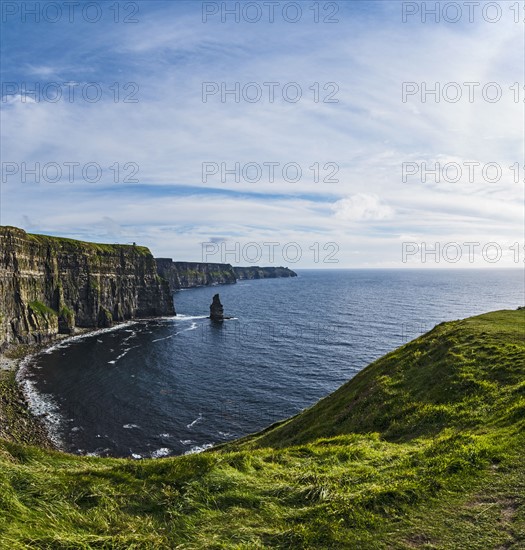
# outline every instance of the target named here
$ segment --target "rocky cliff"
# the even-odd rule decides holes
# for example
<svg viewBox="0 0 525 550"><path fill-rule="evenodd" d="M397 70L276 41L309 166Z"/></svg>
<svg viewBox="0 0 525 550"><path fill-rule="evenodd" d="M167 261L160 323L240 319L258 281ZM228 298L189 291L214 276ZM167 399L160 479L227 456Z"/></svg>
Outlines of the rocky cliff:
<svg viewBox="0 0 525 550"><path fill-rule="evenodd" d="M183 288L190 288L202 286L207 286L215 284L235 284L237 279L233 268L230 264L187 262L175 262L171 259L167 258L156 258L159 275L168 281L172 290L177 290Z"/></svg>
<svg viewBox="0 0 525 550"><path fill-rule="evenodd" d="M113 321L129 320L133 318L175 314L172 297L167 282L161 279L157 272L155 260L147 248L136 246L96 244L39 235L32 235L14 227L0 227L0 350L11 344L40 342L51 339L59 333L71 333L75 327L93 328L110 326Z"/></svg>
<svg viewBox="0 0 525 550"><path fill-rule="evenodd" d="M234 267L230 264L187 262L175 262L169 258L156 258L157 268L160 276L168 281L172 290L190 288L220 284L232 284L240 280L272 278L287 277L296 277L297 273L285 267L261 267L257 266L243 267Z"/></svg>
<svg viewBox="0 0 525 550"><path fill-rule="evenodd" d="M253 279L275 278L286 277L296 277L297 275L295 272L286 267L267 267L252 266L248 267L233 267L234 272L238 280Z"/></svg>

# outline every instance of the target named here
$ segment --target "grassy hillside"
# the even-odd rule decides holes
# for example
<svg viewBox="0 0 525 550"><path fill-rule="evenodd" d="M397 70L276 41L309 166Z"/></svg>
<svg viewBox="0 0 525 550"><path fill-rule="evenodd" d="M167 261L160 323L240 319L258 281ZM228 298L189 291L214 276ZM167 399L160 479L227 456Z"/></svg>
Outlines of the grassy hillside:
<svg viewBox="0 0 525 550"><path fill-rule="evenodd" d="M12 443L0 442L0 548L247 548L385 548L516 549L525 547L525 462L523 457L525 412L525 311L505 311L440 325L431 332L376 361L343 387L304 413L270 429L204 454L168 459L137 461L76 457Z"/></svg>
<svg viewBox="0 0 525 550"><path fill-rule="evenodd" d="M390 353L369 366L335 392L304 413L261 435L247 438L244 444L235 447L275 446L280 447L311 442L318 438L343 434L379 432L386 441L403 442L419 437L436 435L446 427L457 430L506 426L523 428L525 420L525 310L496 312L459 321L443 323L425 335Z"/></svg>

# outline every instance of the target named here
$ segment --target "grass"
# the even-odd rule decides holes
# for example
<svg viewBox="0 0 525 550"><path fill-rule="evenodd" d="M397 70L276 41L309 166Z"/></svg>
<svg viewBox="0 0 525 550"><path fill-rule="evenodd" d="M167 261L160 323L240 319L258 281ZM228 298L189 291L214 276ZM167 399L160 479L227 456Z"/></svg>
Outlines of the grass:
<svg viewBox="0 0 525 550"><path fill-rule="evenodd" d="M32 312L40 316L45 318L52 317L56 317L59 315L56 311L42 303L38 301L33 301L28 304Z"/></svg>
<svg viewBox="0 0 525 550"><path fill-rule="evenodd" d="M111 548L254 549L258 548L447 549L516 549L525 547L525 464L523 460L525 411L525 311L503 311L440 325L425 335L378 360L330 396L302 414L259 433L198 455L143 461L78 457L0 439L0 548Z"/></svg>
<svg viewBox="0 0 525 550"><path fill-rule="evenodd" d="M72 239L60 237L37 234L30 234L18 228L9 226L0 226L0 232L9 234L22 235L24 239L38 245L48 246L55 250L66 253L82 251L89 254L93 254L97 256L112 256L124 254L128 255L152 257L150 250L147 247L135 245L109 244L88 242Z"/></svg>
<svg viewBox="0 0 525 550"><path fill-rule="evenodd" d="M26 234L27 239L36 243L50 246L54 248L65 252L72 251L78 251L79 248L98 255L114 255L123 252L140 256L151 256L151 252L147 247L135 245L107 244L87 242L66 238L51 236L36 234Z"/></svg>

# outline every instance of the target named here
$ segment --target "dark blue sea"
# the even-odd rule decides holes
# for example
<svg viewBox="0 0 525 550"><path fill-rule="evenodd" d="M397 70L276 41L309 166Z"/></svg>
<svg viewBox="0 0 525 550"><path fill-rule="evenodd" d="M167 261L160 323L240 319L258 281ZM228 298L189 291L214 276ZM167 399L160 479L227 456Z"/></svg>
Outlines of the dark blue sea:
<svg viewBox="0 0 525 550"><path fill-rule="evenodd" d="M134 323L57 344L34 359L22 372L24 386L34 411L43 418L55 443L71 453L141 458L174 455L197 451L264 428L275 421L294 415L339 387L372 361L440 323L498 309L515 309L525 303L525 282L523 270L424 270L300 270L298 278L245 281L232 285L199 288L177 292L174 297L178 316ZM229 320L217 325L206 318L213 295L218 292Z"/></svg>

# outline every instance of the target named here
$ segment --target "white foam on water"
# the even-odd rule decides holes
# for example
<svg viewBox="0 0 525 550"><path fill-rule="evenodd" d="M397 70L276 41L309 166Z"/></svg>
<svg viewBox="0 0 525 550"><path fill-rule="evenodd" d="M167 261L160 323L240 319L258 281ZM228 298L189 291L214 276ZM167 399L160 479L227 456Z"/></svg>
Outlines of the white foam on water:
<svg viewBox="0 0 525 550"><path fill-rule="evenodd" d="M165 340L170 339L177 335L179 333L175 333L175 334L170 335L166 337L153 340L152 341L153 343Z"/></svg>
<svg viewBox="0 0 525 550"><path fill-rule="evenodd" d="M139 321L128 321L111 327L99 329L80 334L63 339L42 351L43 354L49 354L59 349L67 348L71 344L82 340L103 334L118 331L130 326L138 324ZM96 340L102 342L98 339Z"/></svg>
<svg viewBox="0 0 525 550"><path fill-rule="evenodd" d="M163 433L158 435L160 436L158 437L166 438L170 438L171 436L171 434L167 433Z"/></svg>
<svg viewBox="0 0 525 550"><path fill-rule="evenodd" d="M150 321L171 321L176 320L176 317L174 316L158 316L160 317L156 317L149 319L146 320ZM179 316L178 314L177 318Z"/></svg>
<svg viewBox="0 0 525 550"><path fill-rule="evenodd" d="M207 319L208 317L204 315L189 315L179 314L175 317L169 319L176 322L179 321L187 321L203 319Z"/></svg>
<svg viewBox="0 0 525 550"><path fill-rule="evenodd" d="M141 455L136 453L132 453L131 456L134 459L142 459L142 456Z"/></svg>
<svg viewBox="0 0 525 550"><path fill-rule="evenodd" d="M212 443L206 443L206 444L194 446L189 450L184 453L186 455L194 454L202 452L213 447L215 445Z"/></svg>
<svg viewBox="0 0 525 550"><path fill-rule="evenodd" d="M186 445L186 446L189 445L193 444L195 442L192 440L187 439L185 440L180 440L181 444Z"/></svg>
<svg viewBox="0 0 525 550"><path fill-rule="evenodd" d="M193 322L190 327L183 330L182 332L196 330L198 328L198 324L194 322Z"/></svg>
<svg viewBox="0 0 525 550"><path fill-rule="evenodd" d="M221 437L228 438L232 437L234 435L229 432L225 432L219 431L218 433Z"/></svg>
<svg viewBox="0 0 525 550"><path fill-rule="evenodd" d="M193 421L189 424L187 426L188 429L190 429L195 425L203 420L203 418L202 413L199 413L199 416Z"/></svg>
<svg viewBox="0 0 525 550"><path fill-rule="evenodd" d="M103 453L107 453L111 450L109 448L105 448L105 449L93 451L85 453L85 456L92 457L100 457ZM84 454L84 450L83 452L80 454Z"/></svg>
<svg viewBox="0 0 525 550"><path fill-rule="evenodd" d="M115 364L126 355L129 351L138 347L140 346L134 346L124 350L123 353L118 356L117 357L116 359L108 362L108 364Z"/></svg>
<svg viewBox="0 0 525 550"><path fill-rule="evenodd" d="M25 378L31 357L25 359L21 364L19 370L16 375L16 379L27 403L30 411L34 416L41 418L49 438L54 445L60 449L65 450L65 445L61 437L61 426L68 420L60 414L58 403L49 395L45 394L40 394L37 389L35 381Z"/></svg>
<svg viewBox="0 0 525 550"><path fill-rule="evenodd" d="M168 456L171 454L171 450L167 448L161 448L152 452L151 455L152 458L159 458Z"/></svg>
<svg viewBox="0 0 525 550"><path fill-rule="evenodd" d="M125 330L125 332L131 333L130 335L123 339L123 342L127 342L131 339L136 337L137 333L136 331L132 330Z"/></svg>
<svg viewBox="0 0 525 550"><path fill-rule="evenodd" d="M123 428L128 429L134 429L139 428L141 427L135 424L130 423L128 424L123 425Z"/></svg>

